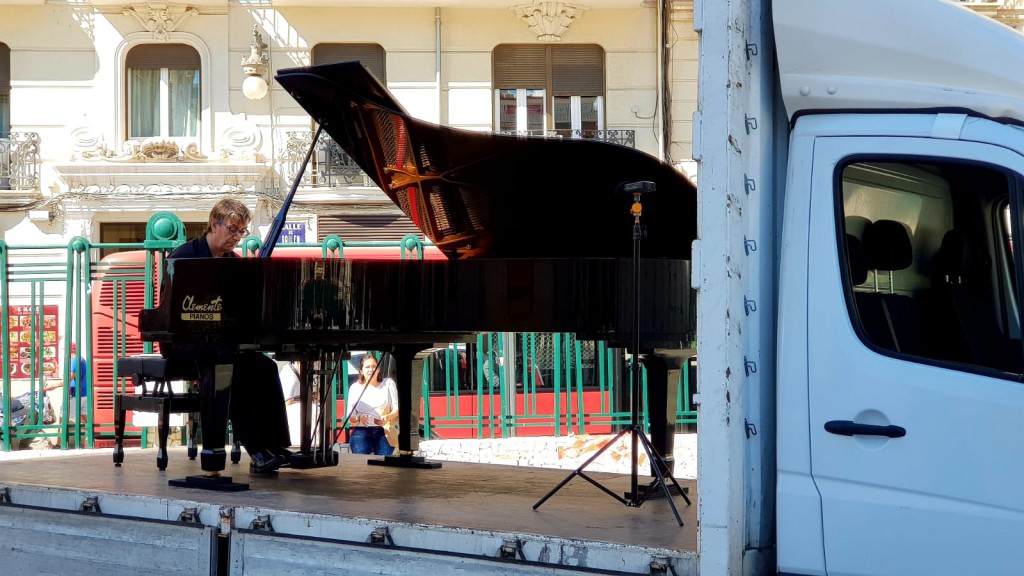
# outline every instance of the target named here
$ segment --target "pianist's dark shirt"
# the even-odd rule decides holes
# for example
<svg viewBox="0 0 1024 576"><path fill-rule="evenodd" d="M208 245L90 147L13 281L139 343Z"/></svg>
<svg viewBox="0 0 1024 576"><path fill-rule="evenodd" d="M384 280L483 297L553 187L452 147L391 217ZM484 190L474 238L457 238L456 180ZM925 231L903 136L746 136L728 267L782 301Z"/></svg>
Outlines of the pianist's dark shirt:
<svg viewBox="0 0 1024 576"><path fill-rule="evenodd" d="M176 346L170 343L162 342L160 346L161 354L165 357L177 356L181 355L207 357L212 354L216 357L221 357L229 355L235 352L235 348L221 345L212 348L198 349L191 346ZM213 255L206 238L206 233L199 237L186 242L177 248L168 256L167 260L190 258L211 258ZM164 307L163 299L170 294L166 284L168 276L165 269L161 290L161 307ZM237 253L231 251L221 257L227 257L240 258Z"/></svg>
<svg viewBox="0 0 1024 576"><path fill-rule="evenodd" d="M167 259L184 258L207 258L214 257L206 239L206 234L187 242L175 249ZM232 251L224 255L224 257L239 257L238 254Z"/></svg>

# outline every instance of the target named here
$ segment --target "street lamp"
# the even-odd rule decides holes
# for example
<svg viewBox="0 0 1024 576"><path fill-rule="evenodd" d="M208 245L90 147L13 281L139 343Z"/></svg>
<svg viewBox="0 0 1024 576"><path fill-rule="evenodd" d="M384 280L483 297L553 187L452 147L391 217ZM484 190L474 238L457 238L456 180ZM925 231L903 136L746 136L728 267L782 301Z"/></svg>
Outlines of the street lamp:
<svg viewBox="0 0 1024 576"><path fill-rule="evenodd" d="M245 97L251 100L259 100L265 97L269 89L267 82L264 77L267 71L269 62L269 56L264 50L268 47L263 41L262 36L258 30L258 26L254 25L250 48L250 54L242 59L241 64L245 76L241 88Z"/></svg>

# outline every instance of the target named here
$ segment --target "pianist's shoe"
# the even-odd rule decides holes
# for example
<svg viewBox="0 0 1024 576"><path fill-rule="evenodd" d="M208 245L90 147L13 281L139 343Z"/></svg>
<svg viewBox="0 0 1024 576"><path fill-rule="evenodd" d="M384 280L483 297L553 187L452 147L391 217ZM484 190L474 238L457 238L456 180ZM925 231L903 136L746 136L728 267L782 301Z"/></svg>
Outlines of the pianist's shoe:
<svg viewBox="0 0 1024 576"><path fill-rule="evenodd" d="M265 451L275 457L281 458L282 462L281 466L286 467L290 466L293 453L289 448L285 447L279 447L281 448L271 449Z"/></svg>
<svg viewBox="0 0 1024 576"><path fill-rule="evenodd" d="M271 450L274 456L280 456L283 461L281 465L286 466L292 464L292 456L293 452L286 447L282 447L275 450Z"/></svg>
<svg viewBox="0 0 1024 576"><path fill-rule="evenodd" d="M284 459L280 456L276 456L265 450L250 453L250 473L267 473L277 470L284 463Z"/></svg>

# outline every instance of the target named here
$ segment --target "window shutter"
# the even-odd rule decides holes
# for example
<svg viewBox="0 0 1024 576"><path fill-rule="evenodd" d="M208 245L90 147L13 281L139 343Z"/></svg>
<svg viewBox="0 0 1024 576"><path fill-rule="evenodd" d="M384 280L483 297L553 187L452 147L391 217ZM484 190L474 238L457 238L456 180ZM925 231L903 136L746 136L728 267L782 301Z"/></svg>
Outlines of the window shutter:
<svg viewBox="0 0 1024 576"><path fill-rule="evenodd" d="M198 53L193 47L183 44L143 44L131 48L126 59L126 67L130 69L158 69L162 68L196 70L200 69L200 57Z"/></svg>
<svg viewBox="0 0 1024 576"><path fill-rule="evenodd" d="M9 94L10 90L10 49L6 44L0 43L0 94Z"/></svg>
<svg viewBox="0 0 1024 576"><path fill-rule="evenodd" d="M546 46L540 45L499 45L493 50L494 89L510 89L527 88L546 89L547 68L546 61Z"/></svg>
<svg viewBox="0 0 1024 576"><path fill-rule="evenodd" d="M313 47L311 57L312 65L351 61L360 61L382 84L386 84L386 74L385 51L379 44L364 44L355 43L351 44L319 44Z"/></svg>
<svg viewBox="0 0 1024 576"><path fill-rule="evenodd" d="M372 214L364 215L318 215L317 220L317 241L321 243L327 235L333 234L348 242L355 241L398 241L408 234L413 234L421 238L425 235L404 215Z"/></svg>
<svg viewBox="0 0 1024 576"><path fill-rule="evenodd" d="M599 96L604 94L604 56L603 49L597 45L560 45L551 47L552 67L552 90L554 96Z"/></svg>

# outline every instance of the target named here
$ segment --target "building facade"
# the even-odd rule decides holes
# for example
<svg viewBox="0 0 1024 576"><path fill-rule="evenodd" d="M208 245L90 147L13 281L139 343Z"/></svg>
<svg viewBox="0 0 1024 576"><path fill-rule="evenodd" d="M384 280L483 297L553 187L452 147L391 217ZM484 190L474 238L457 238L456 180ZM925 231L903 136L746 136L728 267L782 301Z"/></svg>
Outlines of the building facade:
<svg viewBox="0 0 1024 576"><path fill-rule="evenodd" d="M94 243L141 241L148 218L157 211L172 211L197 232L215 200L235 194L254 210L254 234L263 234L292 185L314 130L310 117L272 79L277 69L357 59L373 72L415 117L463 129L613 140L659 156L690 172L690 120L696 105L697 47L690 1L598 0L582 3L544 1L446 0L430 3L408 0L281 0L267 1L211 0L157 3L0 0L0 229L7 244L62 243L80 235ZM396 239L416 229L356 166L329 141L320 141L302 180L288 218L290 239L312 242L330 233L347 240Z"/></svg>

